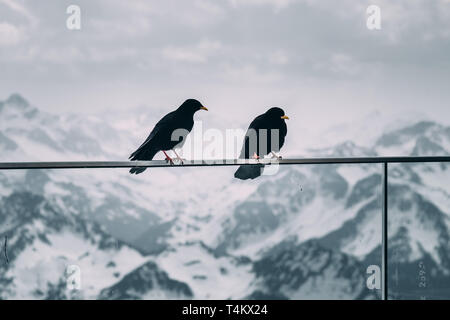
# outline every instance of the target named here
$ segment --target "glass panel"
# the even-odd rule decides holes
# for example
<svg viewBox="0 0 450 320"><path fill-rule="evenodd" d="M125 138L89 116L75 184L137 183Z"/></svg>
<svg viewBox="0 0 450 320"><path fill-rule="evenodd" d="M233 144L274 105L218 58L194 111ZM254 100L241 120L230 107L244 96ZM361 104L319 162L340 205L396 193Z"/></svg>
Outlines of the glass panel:
<svg viewBox="0 0 450 320"><path fill-rule="evenodd" d="M450 171L447 163L420 164L400 164L390 165L389 184L389 278L390 299L450 299L450 183Z"/></svg>
<svg viewBox="0 0 450 320"><path fill-rule="evenodd" d="M308 166L282 166L275 175L265 175L250 181L242 181L232 178L236 167L172 168L155 168L135 177L123 169L25 170L0 171L0 232L2 247L0 270L0 297L4 299L20 298L39 299L153 299L157 298L232 299L376 299L380 297L380 254L381 226L380 165L328 165Z"/></svg>

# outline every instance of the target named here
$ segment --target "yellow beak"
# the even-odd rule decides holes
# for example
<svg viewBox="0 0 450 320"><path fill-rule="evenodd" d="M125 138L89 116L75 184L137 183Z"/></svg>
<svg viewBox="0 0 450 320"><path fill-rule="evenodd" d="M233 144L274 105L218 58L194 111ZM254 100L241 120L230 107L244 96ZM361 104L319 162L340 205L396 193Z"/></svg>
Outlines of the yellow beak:
<svg viewBox="0 0 450 320"><path fill-rule="evenodd" d="M207 111L209 110L205 107L203 105L200 109Z"/></svg>
<svg viewBox="0 0 450 320"><path fill-rule="evenodd" d="M282 116L281 119L284 119L289 120L289 117L285 115L286 116Z"/></svg>

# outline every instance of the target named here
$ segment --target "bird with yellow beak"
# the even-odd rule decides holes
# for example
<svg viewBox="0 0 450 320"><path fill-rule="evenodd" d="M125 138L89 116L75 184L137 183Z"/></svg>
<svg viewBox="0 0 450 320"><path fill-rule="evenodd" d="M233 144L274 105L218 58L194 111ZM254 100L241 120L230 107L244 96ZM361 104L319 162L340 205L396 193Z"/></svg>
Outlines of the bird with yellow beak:
<svg viewBox="0 0 450 320"><path fill-rule="evenodd" d="M187 136L193 128L194 122L193 118L195 113L200 110L209 111L198 100L192 99L188 99L177 109L169 113L158 122L142 145L134 152L130 155L129 159L133 161L138 160L152 160L155 155L160 151L162 151L166 157L166 160L173 164L173 159L165 151L172 150L179 161L183 162L175 150L175 148L180 148L184 145ZM135 174L139 174L147 169L137 167L135 168L131 168L130 173Z"/></svg>
<svg viewBox="0 0 450 320"><path fill-rule="evenodd" d="M287 133L287 126L285 120L289 119L282 108L274 107L255 118L250 124L244 139L244 141L240 156L241 159L248 159L252 158L257 159L271 153L274 157L281 158L274 153L279 151L284 144ZM243 165L238 168L234 175L237 178L243 180L250 179L254 179L261 175L261 172L264 167L263 163L254 165Z"/></svg>

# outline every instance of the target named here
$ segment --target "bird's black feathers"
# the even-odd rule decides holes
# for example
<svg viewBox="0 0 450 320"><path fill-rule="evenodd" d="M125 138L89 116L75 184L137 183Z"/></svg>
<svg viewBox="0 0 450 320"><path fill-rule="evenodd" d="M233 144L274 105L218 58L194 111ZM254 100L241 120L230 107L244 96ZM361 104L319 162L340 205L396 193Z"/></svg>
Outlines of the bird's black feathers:
<svg viewBox="0 0 450 320"><path fill-rule="evenodd" d="M138 160L145 160L150 161L160 151L171 150L184 144L186 137L192 129L194 124L193 116L195 112L201 109L205 109L200 102L194 99L188 99L176 110L171 112L166 115L158 122L142 145L134 152L130 155L129 159L133 161ZM131 168L130 173L138 174L143 172L146 168Z"/></svg>
<svg viewBox="0 0 450 320"><path fill-rule="evenodd" d="M139 174L145 171L147 169L145 168L131 168L129 172L132 174Z"/></svg>
<svg viewBox="0 0 450 320"><path fill-rule="evenodd" d="M280 108L275 107L270 109L265 113L256 117L250 124L244 139L244 141L240 156L241 159L250 159L255 154L261 158L272 152L279 152L281 148L284 144L287 133L287 127L284 119L283 118L285 115L284 111ZM236 178L244 180L249 179L254 179L260 176L265 165L259 164L253 165L243 165L238 168L234 175ZM273 140L277 138L279 140Z"/></svg>
<svg viewBox="0 0 450 320"><path fill-rule="evenodd" d="M257 164L253 165L241 165L237 170L234 175L234 177L242 180L253 179L257 178L258 177L262 174L262 170L264 169L264 165L262 164Z"/></svg>

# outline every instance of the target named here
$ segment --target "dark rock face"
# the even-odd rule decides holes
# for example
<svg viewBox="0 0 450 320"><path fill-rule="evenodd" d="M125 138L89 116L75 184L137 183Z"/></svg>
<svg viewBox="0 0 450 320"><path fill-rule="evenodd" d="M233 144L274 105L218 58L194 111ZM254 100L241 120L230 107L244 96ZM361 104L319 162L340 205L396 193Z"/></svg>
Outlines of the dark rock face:
<svg viewBox="0 0 450 320"><path fill-rule="evenodd" d="M260 288L250 296L254 298L261 297L291 297L305 299L315 299L310 293L321 294L328 294L330 299L349 298L367 298L371 295L365 286L365 278L364 269L360 262L349 256L323 247L316 241L309 241L299 244L287 241L276 246L268 252L258 261L254 265L254 272ZM302 291L302 287L310 287L314 289ZM333 286L328 286L326 282L332 282Z"/></svg>
<svg viewBox="0 0 450 320"><path fill-rule="evenodd" d="M193 294L190 288L186 284L169 278L166 272L160 270L154 262L148 262L127 275L116 284L111 287L103 289L98 299L119 300L132 300L145 298L150 299L188 299L193 297Z"/></svg>

